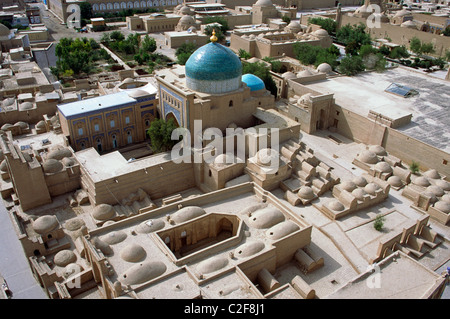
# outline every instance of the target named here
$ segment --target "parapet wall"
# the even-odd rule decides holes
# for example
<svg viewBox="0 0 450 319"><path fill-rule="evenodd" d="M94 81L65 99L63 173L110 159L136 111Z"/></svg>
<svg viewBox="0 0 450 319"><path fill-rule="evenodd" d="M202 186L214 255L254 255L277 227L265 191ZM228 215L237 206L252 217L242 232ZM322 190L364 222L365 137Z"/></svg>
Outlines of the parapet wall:
<svg viewBox="0 0 450 319"><path fill-rule="evenodd" d="M435 169L444 175L450 176L450 155L443 151L407 135L392 128L379 124L368 118L360 115L336 105L335 104L331 113L331 117L339 121L335 131L340 134L355 141L370 145L380 145L384 147L387 152L399 158L408 165L414 161L420 163L420 170ZM333 123L332 118L329 123ZM410 150L414 150L413 154Z"/></svg>

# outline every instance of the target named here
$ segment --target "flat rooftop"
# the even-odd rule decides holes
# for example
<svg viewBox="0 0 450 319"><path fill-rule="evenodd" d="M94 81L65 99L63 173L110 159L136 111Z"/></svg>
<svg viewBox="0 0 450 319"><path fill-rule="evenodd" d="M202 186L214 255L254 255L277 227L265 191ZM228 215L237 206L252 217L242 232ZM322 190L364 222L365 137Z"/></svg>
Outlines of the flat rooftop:
<svg viewBox="0 0 450 319"><path fill-rule="evenodd" d="M89 113L101 111L134 103L137 101L134 98L130 97L127 92L119 92L110 94L74 102L67 103L62 105L58 105L58 109L65 118L75 118L82 115L86 115Z"/></svg>
<svg viewBox="0 0 450 319"><path fill-rule="evenodd" d="M436 283L445 279L416 262L410 257L400 252L396 252L381 263L378 264L380 272L373 274L369 271L359 276L337 291L329 296L330 299L340 299L353 298L357 295L359 299L395 299L399 298L406 299L419 299L435 287ZM375 277L379 274L378 281Z"/></svg>
<svg viewBox="0 0 450 319"><path fill-rule="evenodd" d="M81 165L87 170L94 182L105 180L135 171L145 169L145 168L169 161L171 161L170 153L162 153L128 162L118 150L107 154L101 155L93 148L87 148L89 149L82 150L75 153L75 156Z"/></svg>
<svg viewBox="0 0 450 319"><path fill-rule="evenodd" d="M450 96L450 82L431 76L399 67L394 69L387 70L382 73L370 72L351 77L336 77L321 81L307 83L306 86L323 94L328 93L333 93L337 104L347 109L366 117L371 109L380 113L394 115L409 113L412 114L411 123L396 129L410 136L445 151L450 153L450 146L448 142L450 138L450 128L447 123L450 116L449 100ZM384 91L393 83L396 83L417 90L418 95L405 98Z"/></svg>

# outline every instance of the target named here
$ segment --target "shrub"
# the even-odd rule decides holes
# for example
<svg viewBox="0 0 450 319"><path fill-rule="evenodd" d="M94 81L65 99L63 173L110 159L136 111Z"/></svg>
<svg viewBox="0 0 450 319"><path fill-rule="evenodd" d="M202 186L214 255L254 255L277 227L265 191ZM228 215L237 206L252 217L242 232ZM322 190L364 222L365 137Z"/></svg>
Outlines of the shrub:
<svg viewBox="0 0 450 319"><path fill-rule="evenodd" d="M375 219L374 226L374 228L378 231L382 231L384 224L385 219L384 218L382 215L377 215Z"/></svg>
<svg viewBox="0 0 450 319"><path fill-rule="evenodd" d="M420 166L418 162L412 161L412 162L409 167L410 170L413 174L417 174L419 172L419 168Z"/></svg>

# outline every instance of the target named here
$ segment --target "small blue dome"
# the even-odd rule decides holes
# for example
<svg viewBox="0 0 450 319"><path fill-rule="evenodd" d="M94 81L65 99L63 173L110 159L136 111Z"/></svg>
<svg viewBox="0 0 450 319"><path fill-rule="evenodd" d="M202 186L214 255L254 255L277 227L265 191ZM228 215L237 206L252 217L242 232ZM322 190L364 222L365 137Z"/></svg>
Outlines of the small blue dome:
<svg viewBox="0 0 450 319"><path fill-rule="evenodd" d="M210 42L196 50L187 61L185 65L186 76L190 78L198 80L217 81L233 79L233 78L240 77L242 73L242 64L238 56L230 49L220 44L214 42Z"/></svg>
<svg viewBox="0 0 450 319"><path fill-rule="evenodd" d="M246 83L246 84L250 89L250 91L256 91L260 90L265 89L265 85L263 81L258 77L252 74L244 74L242 77L242 82Z"/></svg>

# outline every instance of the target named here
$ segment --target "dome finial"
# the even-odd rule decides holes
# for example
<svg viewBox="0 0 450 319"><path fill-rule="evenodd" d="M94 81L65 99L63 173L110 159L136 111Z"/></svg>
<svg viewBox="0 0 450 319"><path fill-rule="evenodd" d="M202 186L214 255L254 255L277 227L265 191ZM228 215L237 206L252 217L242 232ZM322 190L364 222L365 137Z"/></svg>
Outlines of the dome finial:
<svg viewBox="0 0 450 319"><path fill-rule="evenodd" d="M210 41L213 42L217 42L218 39L215 34L216 34L215 31L215 29L213 29L212 34L211 38L210 36Z"/></svg>

